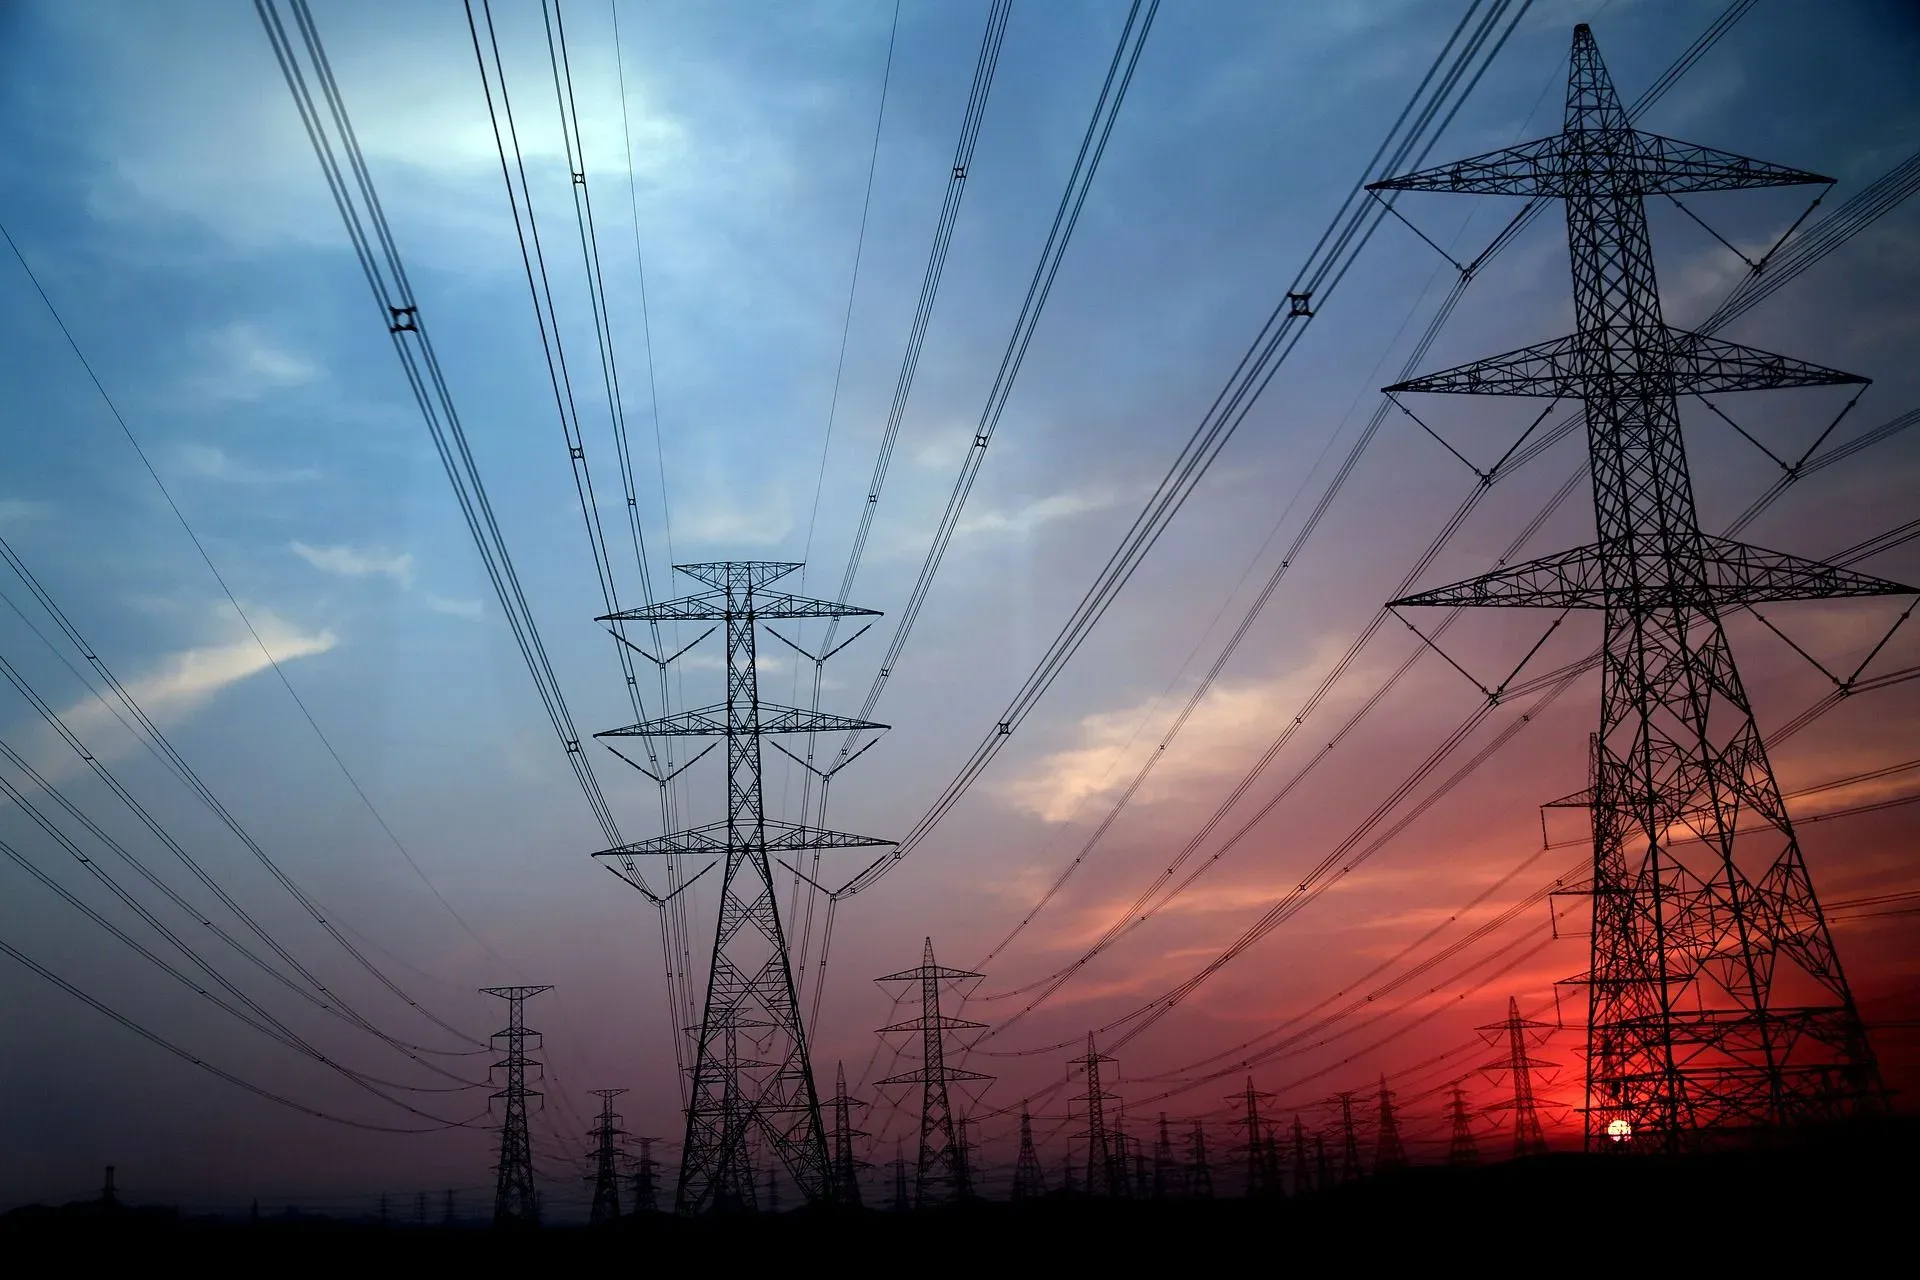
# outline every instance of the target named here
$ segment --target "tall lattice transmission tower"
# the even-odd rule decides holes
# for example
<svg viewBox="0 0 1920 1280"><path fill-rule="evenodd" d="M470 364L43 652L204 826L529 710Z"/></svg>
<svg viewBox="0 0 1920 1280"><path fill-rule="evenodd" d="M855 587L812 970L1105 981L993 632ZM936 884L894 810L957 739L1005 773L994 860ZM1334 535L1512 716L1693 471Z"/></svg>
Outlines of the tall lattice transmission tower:
<svg viewBox="0 0 1920 1280"><path fill-rule="evenodd" d="M1712 1133L1844 1116L1882 1106L1880 1076L1722 627L1722 611L1772 601L1912 593L1912 588L1703 533L1699 525L1678 415L1679 396L1865 382L1859 377L1670 326L1663 320L1644 205L1649 196L1829 182L1825 177L1635 130L1624 113L1588 26L1575 27L1563 132L1534 142L1371 184L1377 190L1489 193L1564 200L1578 331L1569 336L1394 385L1387 392L1449 392L1572 399L1584 402L1598 542L1393 603L1599 609L1604 619L1601 725L1592 742L1588 791L1594 846L1586 1126L1589 1147L1630 1136L1632 1146L1676 1150Z"/></svg>
<svg viewBox="0 0 1920 1280"><path fill-rule="evenodd" d="M1305 1127L1297 1113L1292 1123L1292 1142L1294 1193L1300 1195L1310 1192L1314 1188L1313 1174L1309 1163Z"/></svg>
<svg viewBox="0 0 1920 1280"><path fill-rule="evenodd" d="M1408 1161L1404 1145L1399 1132L1397 1111L1393 1103L1393 1094L1389 1089L1383 1074L1379 1086L1374 1167L1376 1173L1405 1167Z"/></svg>
<svg viewBox="0 0 1920 1280"><path fill-rule="evenodd" d="M1477 1164L1479 1159L1478 1149L1464 1090L1457 1084L1452 1088L1450 1104L1451 1131L1448 1158L1448 1163L1455 1167L1469 1167Z"/></svg>
<svg viewBox="0 0 1920 1280"><path fill-rule="evenodd" d="M1087 1128L1083 1136L1087 1139L1086 1174L1087 1195L1120 1198L1128 1195L1128 1176L1123 1153L1117 1150L1106 1121L1106 1103L1117 1100L1117 1095L1102 1088L1102 1065L1114 1063L1114 1058L1098 1053L1093 1034L1089 1032L1086 1054L1072 1062L1081 1069L1086 1085L1086 1092L1076 1098L1084 1104Z"/></svg>
<svg viewBox="0 0 1920 1280"><path fill-rule="evenodd" d="M722 867L720 904L695 1058L675 1206L680 1213L752 1207L756 1196L747 1161L752 1144L764 1146L810 1201L832 1194L832 1167L786 936L777 907L773 863L777 856L807 850L885 845L893 842L795 824L767 816L763 797L761 739L769 735L883 729L867 721L765 702L758 696L757 627L776 620L878 615L873 611L766 589L801 564L748 561L679 565L676 569L711 589L700 593L606 616L600 621L719 621L726 632L726 701L597 734L601 737L717 736L726 740L727 813L724 820L600 852L624 864L641 855L699 855Z"/></svg>
<svg viewBox="0 0 1920 1280"><path fill-rule="evenodd" d="M1038 1156L1032 1133L1031 1116L1027 1105L1023 1102L1020 1115L1020 1141L1012 1190L1012 1200L1023 1201L1038 1198L1046 1194L1046 1180L1043 1166Z"/></svg>
<svg viewBox="0 0 1920 1280"><path fill-rule="evenodd" d="M852 1127L852 1108L865 1104L850 1096L847 1088L843 1063L836 1062L836 1094L827 1102L832 1108L833 1121L832 1128L834 1185L833 1198L843 1208L858 1209L862 1201L858 1177L860 1163L855 1156L853 1138L868 1136L865 1132Z"/></svg>
<svg viewBox="0 0 1920 1280"><path fill-rule="evenodd" d="M921 1046L921 1063L916 1069L879 1081L880 1086L918 1084L922 1086L921 1124L914 1187L914 1206L924 1208L952 1199L964 1199L972 1195L969 1169L952 1110L950 1084L959 1081L988 1081L992 1077L949 1065L946 1060L946 1038L951 1031L982 1028L982 1024L942 1014L941 997L944 984L980 978L984 975L938 965L930 937L925 940L922 965L878 978L875 982L917 984L923 1007L919 1016L880 1029L881 1034L918 1033Z"/></svg>
<svg viewBox="0 0 1920 1280"><path fill-rule="evenodd" d="M525 1026L524 1007L526 1000L553 988L549 985L484 988L480 992L507 1000L509 1012L508 1025L492 1037L493 1047L504 1051L505 1056L492 1069L506 1073L502 1088L490 1096L504 1103L497 1172L494 1218L495 1227L529 1227L539 1225L539 1197L534 1178L527 1107L528 1099L542 1096L539 1091L527 1088L530 1067L538 1078L540 1064L529 1059L528 1051L540 1047L540 1033Z"/></svg>
<svg viewBox="0 0 1920 1280"><path fill-rule="evenodd" d="M1260 1101L1275 1096L1269 1093L1256 1090L1250 1075L1242 1092L1228 1096L1227 1101L1241 1104L1241 1117L1238 1123L1244 1128L1246 1136L1246 1193L1249 1198L1271 1197L1281 1195L1284 1190L1271 1175L1275 1172L1263 1141L1266 1131L1259 1110Z"/></svg>
<svg viewBox="0 0 1920 1280"><path fill-rule="evenodd" d="M1188 1197L1198 1199L1212 1199L1214 1195L1213 1177L1206 1145L1205 1132L1202 1121L1196 1120L1192 1126L1189 1137L1186 1181Z"/></svg>
<svg viewBox="0 0 1920 1280"><path fill-rule="evenodd" d="M590 1092L602 1100L601 1111L590 1134L594 1142L594 1174L588 1179L593 1185L589 1221L592 1226L617 1222L620 1216L619 1187L620 1139L625 1133L619 1126L620 1117L613 1109L613 1100L628 1091L624 1089L597 1089Z"/></svg>
<svg viewBox="0 0 1920 1280"><path fill-rule="evenodd" d="M1342 1182L1352 1181L1361 1176L1364 1171L1361 1161L1357 1126L1354 1111L1354 1102L1356 1095L1353 1091L1343 1091L1335 1095L1333 1101L1338 1105L1340 1116L1341 1155L1339 1175Z"/></svg>
<svg viewBox="0 0 1920 1280"><path fill-rule="evenodd" d="M1520 1013L1516 998L1510 997L1507 1019L1477 1028L1494 1045L1504 1044L1507 1056L1482 1066L1482 1070L1493 1075L1504 1073L1509 1077L1511 1098L1496 1105L1493 1109L1510 1111L1515 1157L1544 1153L1547 1148L1534 1090L1534 1069L1555 1065L1532 1056L1531 1049L1541 1043L1555 1029L1553 1025L1523 1018Z"/></svg>
<svg viewBox="0 0 1920 1280"><path fill-rule="evenodd" d="M632 1204L634 1215L658 1212L658 1167L652 1155L653 1137L642 1136L637 1138L641 1150L632 1175Z"/></svg>

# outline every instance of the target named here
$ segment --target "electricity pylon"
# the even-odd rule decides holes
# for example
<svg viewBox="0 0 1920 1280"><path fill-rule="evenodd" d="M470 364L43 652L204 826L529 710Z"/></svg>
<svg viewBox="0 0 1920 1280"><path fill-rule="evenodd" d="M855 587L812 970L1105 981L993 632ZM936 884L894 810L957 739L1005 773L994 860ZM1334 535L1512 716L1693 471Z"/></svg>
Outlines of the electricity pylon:
<svg viewBox="0 0 1920 1280"><path fill-rule="evenodd" d="M1478 1150L1464 1091L1457 1084L1453 1089L1450 1109L1452 1126L1448 1160L1450 1165L1457 1167L1473 1166L1478 1163Z"/></svg>
<svg viewBox="0 0 1920 1280"><path fill-rule="evenodd" d="M1347 1091L1334 1095L1340 1110L1341 1152L1340 1179L1344 1182L1352 1181L1361 1176L1363 1171L1359 1150L1358 1136L1353 1107L1355 1092Z"/></svg>
<svg viewBox="0 0 1920 1280"><path fill-rule="evenodd" d="M1639 131L1629 124L1587 25L1575 27L1563 131L1545 139L1371 184L1371 189L1505 194L1564 200L1578 329L1574 335L1396 384L1388 392L1446 392L1549 397L1584 401L1598 542L1393 602L1397 605L1490 605L1602 610L1604 623L1601 725L1591 744L1589 789L1563 803L1590 807L1594 842L1586 1138L1589 1148L1630 1136L1633 1146L1677 1150L1715 1132L1833 1118L1882 1106L1879 1073L1722 628L1722 611L1768 602L1911 593L1913 588L1703 533L1699 524L1677 411L1678 396L1865 382L1859 377L1670 326L1663 321L1644 204L1646 196L1831 182L1821 176ZM1690 841L1705 852L1679 856Z"/></svg>
<svg viewBox="0 0 1920 1280"><path fill-rule="evenodd" d="M751 1207L755 1191L746 1167L749 1142L757 1137L810 1201L831 1194L832 1174L821 1111L788 948L774 892L774 858L804 850L876 846L892 842L786 822L767 816L762 795L762 736L885 728L862 720L764 702L759 698L756 661L758 625L776 620L876 615L875 611L764 589L801 565L787 562L719 562L675 566L711 590L605 616L601 621L719 621L725 626L726 702L669 715L595 735L606 737L721 736L726 742L727 809L724 820L596 853L628 862L640 855L705 855L724 868L719 887L720 904L695 1061L675 1203L680 1213ZM743 1056L743 1038L759 1057Z"/></svg>
<svg viewBox="0 0 1920 1280"><path fill-rule="evenodd" d="M1510 1078L1512 1100L1497 1104L1496 1109L1511 1109L1515 1157L1544 1153L1547 1148L1537 1109L1532 1073L1534 1068L1554 1065L1530 1055L1529 1038L1537 1045L1553 1029L1552 1025L1522 1018L1515 998L1510 997L1508 1017L1500 1022L1477 1028L1483 1033L1493 1033L1493 1041L1506 1041L1507 1057L1484 1066L1481 1070L1494 1074L1505 1072Z"/></svg>
<svg viewBox="0 0 1920 1280"><path fill-rule="evenodd" d="M920 1016L879 1029L881 1034L918 1032L921 1043L921 1063L917 1069L878 1081L879 1086L919 1084L923 1087L920 1133L914 1188L914 1206L923 1209L950 1199L965 1199L973 1195L967 1162L958 1138L950 1098L951 1081L987 1081L993 1077L946 1064L946 1036L950 1031L981 1028L984 1024L942 1015L940 999L943 983L980 978L981 974L944 967L936 962L930 937L925 940L922 965L875 979L879 983L911 983L919 985L922 1007Z"/></svg>
<svg viewBox="0 0 1920 1280"><path fill-rule="evenodd" d="M892 1164L895 1176L894 1194L892 1208L896 1212L906 1212L911 1206L907 1166L900 1141L896 1139L896 1157Z"/></svg>
<svg viewBox="0 0 1920 1280"><path fill-rule="evenodd" d="M1020 1118L1020 1142L1011 1197L1017 1202L1037 1198L1046 1195L1046 1178L1033 1141L1030 1113L1027 1106L1023 1101Z"/></svg>
<svg viewBox="0 0 1920 1280"><path fill-rule="evenodd" d="M1397 1114L1392 1102L1393 1095L1383 1074L1380 1081L1374 1168L1376 1173L1406 1167L1407 1157L1399 1132Z"/></svg>
<svg viewBox="0 0 1920 1280"><path fill-rule="evenodd" d="M652 1137L638 1137L641 1151L633 1176L633 1214L658 1212L657 1168L651 1153Z"/></svg>
<svg viewBox="0 0 1920 1280"><path fill-rule="evenodd" d="M1178 1167L1175 1160L1167 1116L1163 1111L1158 1118L1158 1132L1153 1161L1152 1198L1162 1200L1174 1198L1178 1193L1177 1181Z"/></svg>
<svg viewBox="0 0 1920 1280"><path fill-rule="evenodd" d="M589 1092L602 1099L602 1108L596 1124L590 1135L595 1141L595 1174L589 1179L594 1187L589 1220L591 1226L618 1222L620 1215L618 1183L619 1139L625 1132L618 1127L619 1115L613 1111L613 1099L625 1093L627 1089L598 1089Z"/></svg>
<svg viewBox="0 0 1920 1280"><path fill-rule="evenodd" d="M1325 1134L1317 1131L1314 1137L1315 1187L1324 1190L1333 1186L1335 1181L1332 1163L1326 1147Z"/></svg>
<svg viewBox="0 0 1920 1280"><path fill-rule="evenodd" d="M1305 1127L1296 1113L1292 1127L1294 1193L1297 1197L1314 1189L1313 1177L1308 1161Z"/></svg>
<svg viewBox="0 0 1920 1280"><path fill-rule="evenodd" d="M1189 1149L1187 1175L1187 1193L1190 1198L1201 1199L1212 1199L1214 1195L1213 1179L1206 1144L1203 1123L1197 1120L1193 1124L1189 1137Z"/></svg>
<svg viewBox="0 0 1920 1280"><path fill-rule="evenodd" d="M865 1132L851 1128L851 1111L854 1106L864 1104L848 1095L843 1063L836 1063L836 1093L828 1102L833 1110L833 1197L843 1208L854 1209L861 1207L861 1196L858 1178L859 1163L854 1156L853 1138L868 1136Z"/></svg>
<svg viewBox="0 0 1920 1280"><path fill-rule="evenodd" d="M1089 1195L1120 1198L1127 1196L1127 1172L1120 1153L1116 1151L1105 1120L1105 1103L1118 1099L1117 1095L1102 1089L1101 1065L1116 1060L1097 1051L1093 1034L1089 1032L1086 1056L1072 1061L1083 1070L1087 1091L1078 1098L1084 1103L1087 1127L1084 1136L1088 1143L1086 1166L1086 1190Z"/></svg>
<svg viewBox="0 0 1920 1280"><path fill-rule="evenodd" d="M526 1100L542 1095L526 1086L529 1066L538 1071L540 1064L527 1058L528 1050L540 1048L540 1034L525 1027L524 1001L553 987L548 985L483 988L480 992L506 999L509 1011L508 1026L491 1037L495 1048L504 1048L506 1057L493 1065L493 1070L505 1070L504 1087L490 1096L504 1102L497 1173L494 1224L497 1228L538 1226L539 1220L539 1198L534 1179Z"/></svg>
<svg viewBox="0 0 1920 1280"><path fill-rule="evenodd" d="M1228 1101L1241 1103L1243 1116L1238 1122L1246 1131L1246 1195L1251 1198L1279 1196L1283 1189L1269 1177L1270 1170L1263 1143L1264 1128L1259 1112L1259 1101L1275 1095L1256 1090L1249 1075L1242 1093L1228 1096Z"/></svg>

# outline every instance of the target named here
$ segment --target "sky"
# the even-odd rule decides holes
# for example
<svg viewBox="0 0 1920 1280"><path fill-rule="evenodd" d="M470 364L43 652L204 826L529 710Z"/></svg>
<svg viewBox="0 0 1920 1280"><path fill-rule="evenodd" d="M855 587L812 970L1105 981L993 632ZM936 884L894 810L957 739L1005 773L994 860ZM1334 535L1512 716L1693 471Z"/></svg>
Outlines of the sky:
<svg viewBox="0 0 1920 1280"><path fill-rule="evenodd" d="M550 982L528 1022L544 1033L545 1105L535 1123L555 1213L578 1212L591 1088L619 1088L626 1127L670 1156L680 1125L659 936L653 909L590 857L605 843L550 730L364 284L269 46L250 5L13 3L0 7L0 220L71 331L97 388L12 254L0 255L0 532L95 651L314 909L309 912L92 693L20 579L0 574L0 653L91 754L264 931L391 1038L377 1039L278 985L207 933L235 926L206 886L13 689L0 691L1 774L73 844L66 848L16 800L0 811L0 836L47 879L137 940L166 948L90 868L128 881L130 898L218 958L239 988L330 1056L381 1079L442 1128L269 1041L171 979L35 879L0 863L0 939L189 1054L324 1113L386 1134L314 1117L237 1089L81 1004L17 963L0 964L0 1204L75 1197L96 1188L102 1164L131 1197L212 1209L292 1203L364 1213L380 1196L451 1189L477 1207L492 1183L481 1039L503 1023L478 987ZM975 1101L990 1159L1012 1165L1013 1116L1027 1097L1056 1164L1071 1134L1066 1048L1209 961L1343 841L1484 698L1430 654L1350 734L1329 738L1421 643L1397 623L1381 629L1273 759L1197 859L1311 764L1284 799L1183 893L1030 1011L1031 987L1079 955L1185 846L1302 706L1476 482L1408 417L1392 415L1363 455L1252 630L1111 829L1028 926L1003 943L1089 839L1206 671L1396 375L1454 269L1407 227L1383 224L1174 523L1040 705L951 814L876 886L837 908L820 1018L811 1029L823 1083L834 1064L869 1098L870 1160L909 1130L874 1029L902 1016L871 976L909 967L931 936L942 963L980 969L963 1013L991 1029L967 1065L997 1078ZM563 11L647 554L656 594L697 589L672 563L722 559L805 561L789 583L831 596L847 565L944 198L987 7L979 1L566 5ZM1179 452L1460 16L1461 4L1169 3L1160 9L1094 184L954 539L874 716L892 727L834 783L830 825L888 838L904 834L989 730ZM583 732L629 722L466 24L460 5L337 1L313 6L347 105L559 683ZM1598 681L1536 710L1499 707L1445 759L1436 783L1525 712L1513 741L1116 1055L1122 1098L1223 1126L1237 1075L1158 1101L1167 1077L1339 995L1336 1008L1580 866L1579 817L1541 804L1584 786ZM828 664L822 705L851 714L876 668L965 458L1127 12L1121 2L1015 3L882 499L850 599L889 616ZM1834 176L1840 201L1915 152L1920 28L1902 5L1755 6L1643 121L1644 128ZM1468 1072L1477 1108L1499 1101L1504 1079L1463 1048L1515 998L1553 1023L1557 982L1586 967L1578 906L1553 898L1255 1072L1256 1083L1312 1127L1334 1092L1390 1078L1418 1141L1445 1138L1444 1094L1430 1091ZM1898 208L1727 330L1726 336L1875 380L1833 439L1867 431L1917 406L1920 210ZM1630 99L1713 20L1717 4L1537 0L1439 141L1435 162L1554 132L1575 22L1588 21ZM616 530L623 519L538 5L504 0L493 9L530 187L546 243L589 459ZM1809 204L1805 188L1705 196L1650 211L1666 316L1682 326L1702 318ZM1914 517L1920 442L1905 433L1793 487L1743 536L1807 556L1829 555ZM1556 214L1478 273L1422 367L1444 367L1572 330L1564 231ZM1789 792L1908 760L1920 723L1913 685L1849 699L1774 754ZM1916 888L1913 808L1806 823L1802 847L1829 902ZM1494 488L1419 579L1424 587L1484 572L1581 461L1577 435ZM1775 462L1710 412L1685 422L1703 525L1722 528L1780 474ZM1910 1019L1920 969L1900 916L1836 921L1835 937L1867 1016ZM1728 629L1764 732L1832 688L1819 670L1750 617ZM1782 606L1770 619L1835 671L1851 671L1895 621L1897 599ZM1846 403L1830 388L1722 405L1756 441L1790 458ZM1538 409L1490 400L1422 404L1431 427L1480 467L1499 457ZM1444 642L1483 684L1526 654L1545 619L1504 612L1466 618ZM1495 198L1410 197L1400 207L1456 257L1476 253L1513 207ZM655 792L612 755L587 748L623 828L632 838L659 830ZM1802 820L1909 792L1910 771L1789 802ZM1556 1063L1540 1092L1578 1098L1578 1007L1538 1055ZM1536 556L1592 536L1582 488L1521 547ZM678 664L675 699L721 696L714 639ZM1573 618L1534 658L1529 673L1585 653L1598 622ZM190 920L48 793L63 795L188 905ZM721 813L718 765L683 779L683 817ZM1890 1078L1920 1085L1920 1051L1891 1027L1879 1039ZM764 646L765 697L804 702L790 654ZM770 755L766 793L774 813L793 813L799 770ZM1912 543L1858 566L1920 583ZM1902 629L1868 671L1912 665L1920 638ZM318 922L322 918L406 994L380 985ZM713 896L689 895L696 934L711 937ZM866 859L831 854L822 874L850 876Z"/></svg>

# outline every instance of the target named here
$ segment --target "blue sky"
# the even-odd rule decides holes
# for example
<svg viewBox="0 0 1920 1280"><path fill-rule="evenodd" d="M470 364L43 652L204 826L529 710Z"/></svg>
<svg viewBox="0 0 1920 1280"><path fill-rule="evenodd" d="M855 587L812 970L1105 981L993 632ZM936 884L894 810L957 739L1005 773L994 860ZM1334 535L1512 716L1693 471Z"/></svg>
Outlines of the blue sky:
<svg viewBox="0 0 1920 1280"><path fill-rule="evenodd" d="M586 1088L627 1085L630 1128L677 1137L651 911L588 859L600 838L543 721L249 5L12 5L0 19L0 216L288 678L427 878L513 968L511 973L436 903L369 814L269 669L10 255L0 264L0 529L202 774L327 910L463 1028L499 1018L473 987L526 979L556 984L535 1021L550 1034L553 1126L574 1133ZM986 5L906 2L901 9L846 355L823 465L836 365L893 9L884 3L622 5L623 123L609 10L566 7L640 494L656 585L678 559L810 559L809 591L838 582L880 436L952 154ZM953 550L877 716L897 728L835 788L835 826L895 836L911 824L991 722L1129 523L1373 151L1460 5L1170 3L1163 10ZM1313 497L1447 285L1446 264L1389 223L1041 713L914 861L841 912L819 1052L853 1067L888 1004L864 976L905 967L931 932L945 960L971 964L1024 912L1221 642L1263 540L1296 492ZM465 25L458 5L338 3L315 6L324 38L561 682L589 733L628 719L599 606ZM325 1129L164 1058L18 969L0 969L15 1013L0 1078L17 1103L0 1122L0 1201L82 1190L116 1161L126 1182L186 1200L325 1199L485 1183L485 1134L383 1137ZM1126 9L1115 0L1017 4L856 603L897 611L983 404ZM1376 608L1472 477L1399 420L1380 437L1257 632L1091 869L986 985L1038 977L1181 843ZM1536 745L1479 778L1286 938L1262 945L1160 1041L1138 1046L1142 1075L1326 993L1536 843L1534 804L1580 785L1591 689L1530 732ZM1910 154L1920 139L1919 29L1897 4L1760 5L1666 98L1646 126L1839 177L1831 205ZM1185 908L1093 971L1021 1044L1072 1035L1185 970L1287 883L1470 707L1472 690L1432 664ZM1728 336L1876 378L1847 430L1864 430L1914 406L1920 223L1901 209L1764 306ZM1718 6L1565 0L1535 6L1433 155L1459 156L1552 131L1574 21L1591 20L1617 82L1631 97L1706 25ZM9 864L0 938L241 1074L371 1118L380 1108L140 968ZM0 650L235 893L379 1017L431 1039L284 898L10 610L0 610ZM496 7L535 198L577 367L591 368L591 340L537 7ZM1905 436L1811 482L1749 531L1778 548L1828 553L1911 517L1920 447ZM1476 281L1429 368L1571 329L1563 232L1550 217ZM1777 760L1786 786L1911 753L1916 704L1898 694L1846 709ZM1740 263L1671 208L1652 211L1668 318L1698 319L1736 278ZM1482 570L1578 458L1575 444L1488 502L1432 568L1435 584ZM1901 887L1902 810L1818 829L1815 873L1849 891ZM1689 437L1705 523L1724 523L1771 481L1770 462L1708 418ZM129 845L165 856L9 692L0 733ZM1764 727L1820 696L1821 683L1757 628L1735 634ZM1695 210L1738 246L1765 246L1806 207L1801 191L1702 197ZM1472 252L1511 212L1494 200L1431 197L1402 207L1440 243ZM1805 606L1796 633L1821 655L1861 654L1898 610ZM1752 399L1739 420L1772 444L1809 440L1841 402L1811 392ZM1428 421L1484 461L1524 425L1523 409L1436 404ZM0 834L93 902L97 887L14 808ZM604 756L596 765L627 828L657 825L651 787ZM881 646L885 623L837 662L828 707L852 712ZM1473 620L1460 630L1487 668L1525 649L1511 619ZM617 494L604 401L580 378L596 483ZM1884 930L1855 981L1897 988L1916 962ZM998 1060L1000 1103L1053 1081L1055 1058ZM1539 531L1533 554L1591 535L1584 498ZM1406 654L1403 636L1370 652L1327 716ZM316 1032L376 1073L413 1068L328 1027ZM699 818L718 816L718 771L689 775ZM718 696L711 655L685 672L689 697ZM1863 567L1920 580L1909 546ZM479 1110L473 1095L419 1095L448 1117ZM642 326L634 243L645 253L649 332ZM774 657L769 688L788 696L792 665Z"/></svg>

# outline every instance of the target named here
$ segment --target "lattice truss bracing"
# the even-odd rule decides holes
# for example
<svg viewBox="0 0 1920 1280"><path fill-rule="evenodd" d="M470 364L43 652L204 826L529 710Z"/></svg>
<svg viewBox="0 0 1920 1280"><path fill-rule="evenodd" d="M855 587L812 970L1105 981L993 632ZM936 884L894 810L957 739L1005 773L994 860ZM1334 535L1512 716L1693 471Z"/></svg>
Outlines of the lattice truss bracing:
<svg viewBox="0 0 1920 1280"><path fill-rule="evenodd" d="M881 1086L920 1084L922 1088L920 1135L914 1186L914 1204L917 1209L969 1198L974 1194L961 1126L953 1110L950 1085L957 1082L986 1082L990 1076L949 1065L946 1059L946 1038L954 1031L980 1029L985 1025L943 1014L941 1007L942 984L979 979L981 974L938 965L930 937L925 940L922 965L875 979L880 983L907 983L918 987L923 1011L918 1017L880 1028L880 1034L917 1034L921 1042L921 1066L878 1082Z"/></svg>
<svg viewBox="0 0 1920 1280"><path fill-rule="evenodd" d="M757 625L778 619L873 615L873 611L763 589L801 565L787 562L725 562L675 566L711 590L608 616L601 621L719 621L725 630L726 702L719 706L672 715L605 732L598 737L712 734L726 741L727 811L723 821L607 850L597 855L624 860L640 855L707 855L722 868L718 917L696 1050L676 1208L681 1213L754 1207L757 1200L751 1158L756 1150L767 1151L809 1200L832 1199L836 1187L789 952L774 889L773 858L782 851L886 845L892 842L781 822L765 816L760 737L776 733L805 733L886 726L762 702L757 692Z"/></svg>
<svg viewBox="0 0 1920 1280"><path fill-rule="evenodd" d="M1586 1122L1590 1146L1631 1133L1633 1147L1681 1148L1717 1132L1838 1117L1881 1106L1879 1074L1722 629L1724 610L1763 601L1905 593L1911 588L1701 533L1676 410L1678 395L1864 382L1852 375L1673 328L1663 322L1643 201L1645 196L1827 182L1828 178L1634 130L1627 121L1588 27L1575 28L1564 131L1547 139L1375 183L1376 189L1494 193L1564 200L1578 325L1573 336L1399 384L1386 390L1567 397L1584 401L1598 532L1595 544L1394 602L1405 605L1469 604L1598 609L1604 614L1603 713L1592 747L1590 802L1595 849Z"/></svg>

